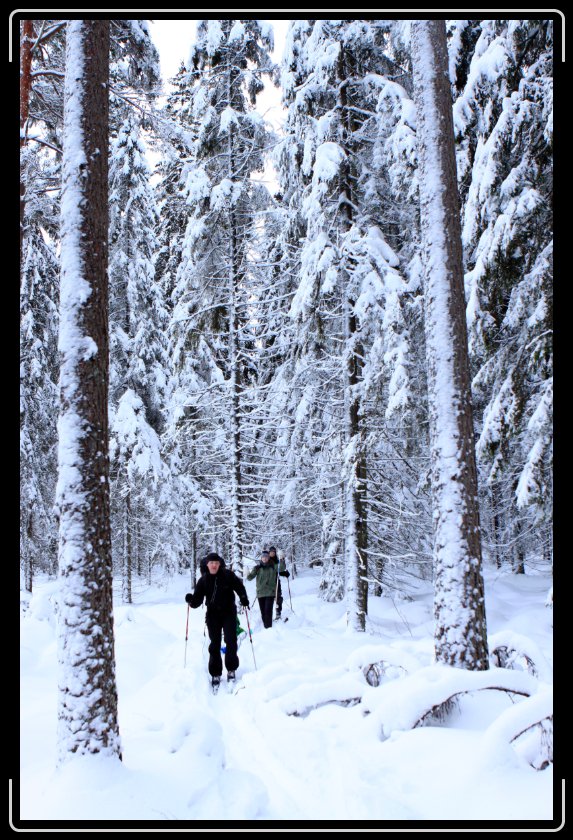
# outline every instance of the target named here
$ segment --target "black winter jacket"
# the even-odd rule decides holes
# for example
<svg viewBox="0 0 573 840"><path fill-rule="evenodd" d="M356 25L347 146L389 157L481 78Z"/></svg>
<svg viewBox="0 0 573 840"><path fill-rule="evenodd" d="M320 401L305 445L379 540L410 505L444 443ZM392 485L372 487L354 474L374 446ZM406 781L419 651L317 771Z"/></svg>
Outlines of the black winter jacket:
<svg viewBox="0 0 573 840"><path fill-rule="evenodd" d="M205 599L207 612L221 615L236 612L235 596L236 592L242 605L247 606L249 602L245 587L240 578L233 572L225 568L220 568L217 574L213 575L208 572L199 579L192 594L188 593L185 598L192 608L199 608Z"/></svg>

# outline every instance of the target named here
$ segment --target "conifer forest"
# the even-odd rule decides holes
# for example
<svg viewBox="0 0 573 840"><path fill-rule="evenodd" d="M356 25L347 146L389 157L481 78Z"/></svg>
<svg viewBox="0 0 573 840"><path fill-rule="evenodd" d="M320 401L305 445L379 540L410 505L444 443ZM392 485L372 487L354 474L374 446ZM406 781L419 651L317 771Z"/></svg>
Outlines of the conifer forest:
<svg viewBox="0 0 573 840"><path fill-rule="evenodd" d="M363 631L370 601L387 592L406 592L415 578L435 581L436 653L440 661L475 670L487 669L482 564L518 574L552 562L552 219L554 19L290 20L281 63L273 63L273 27L261 20L199 20L188 63L168 82L162 79L147 20L19 20L20 102L21 582L30 593L39 574L68 581L62 612L67 630L60 657L74 669L75 638L100 665L91 686L109 697L105 712L93 713L83 748L117 749L111 618L111 581L120 582L124 604L148 581L196 568L207 551L218 551L240 576L269 542L281 546L293 568L319 568L324 601L346 601L348 626ZM264 87L274 90L285 111L282 127L270 127L257 105ZM61 700L62 748L74 734L78 698L69 691Z"/></svg>

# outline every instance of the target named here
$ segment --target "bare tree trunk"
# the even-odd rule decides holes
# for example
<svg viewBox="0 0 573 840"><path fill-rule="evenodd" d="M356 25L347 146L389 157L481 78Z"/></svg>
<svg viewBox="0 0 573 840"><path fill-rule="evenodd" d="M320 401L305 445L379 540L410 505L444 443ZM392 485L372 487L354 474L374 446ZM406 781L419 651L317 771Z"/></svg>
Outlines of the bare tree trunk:
<svg viewBox="0 0 573 840"><path fill-rule="evenodd" d="M32 49L34 41L33 20L23 20L20 66L20 147L21 151L26 143L27 126L32 79L31 73L32 57ZM22 281L22 266L25 232L25 196L26 192L24 164L21 159L20 170L20 285Z"/></svg>
<svg viewBox="0 0 573 840"><path fill-rule="evenodd" d="M445 24L444 20L415 20L412 26L412 52L418 125L423 255L425 270L425 313L428 371L433 495L434 499L435 647L437 661L472 670L488 669L488 660L477 484L464 300L462 254L452 112Z"/></svg>
<svg viewBox="0 0 573 840"><path fill-rule="evenodd" d="M492 513L493 536L495 559L496 566L499 570L502 566L502 559L500 551L500 547L502 540L501 511L501 503L500 494L497 482L493 482L491 495Z"/></svg>
<svg viewBox="0 0 573 840"><path fill-rule="evenodd" d="M21 132L20 145L22 146L25 142L25 131L29 113L29 104L32 80L31 72L32 56L32 50L34 42L34 29L32 20L23 20L20 66L20 124Z"/></svg>
<svg viewBox="0 0 573 840"><path fill-rule="evenodd" d="M59 547L60 592L58 637L59 647L59 756L61 761L73 754L101 753L121 757L118 725L114 646L109 487L108 409L108 142L109 20L79 20L67 22L62 213L62 267L59 344L61 355L60 392L58 505L60 518Z"/></svg>
<svg viewBox="0 0 573 840"><path fill-rule="evenodd" d="M25 582L26 590L31 593L33 588L34 566L34 554L29 548L25 555L24 562ZM33 508L31 503L28 508L26 529L29 545L32 542L34 533L33 522Z"/></svg>
<svg viewBox="0 0 573 840"><path fill-rule="evenodd" d="M362 377L362 365L363 349L361 344L359 327L354 310L354 301L349 291L351 279L349 270L345 270L343 274L344 280L344 306L346 359L345 370L345 429L346 445L349 459L346 465L344 518L345 524L346 582L346 597L348 605L348 620L354 630L365 631L368 599L366 556L367 522L364 500L366 471L363 438L363 420L360 414L360 398L356 389ZM353 121L347 98L348 75L352 75L352 67L347 67L347 54L343 48L340 53L338 68L339 83L338 101L341 117L341 145L347 153L341 179L341 231L343 235L351 229L353 222L352 208L354 195L352 163Z"/></svg>
<svg viewBox="0 0 573 840"><path fill-rule="evenodd" d="M517 510L514 513L512 535L514 544L512 548L512 567L515 574L525 574L525 554L523 546L522 529Z"/></svg>
<svg viewBox="0 0 573 840"><path fill-rule="evenodd" d="M353 301L346 299L346 340L348 357L346 366L345 387L346 441L351 451L347 458L344 492L345 496L345 512L346 595L348 604L348 619L354 630L364 631L366 626L368 587L366 580L366 520L363 499L365 491L365 472L362 429L359 413L359 398L356 391L356 387L360 379L360 366L355 342L357 331L356 319L352 311Z"/></svg>
<svg viewBox="0 0 573 840"><path fill-rule="evenodd" d="M238 281L236 261L237 248L235 222L232 218L231 226L230 291L230 334L229 339L231 374L231 418L232 440L232 479L231 483L232 491L232 567L236 574L241 575L243 568L242 558L243 538L242 515L242 464L240 419L241 397L241 377L239 353L239 322L237 310L237 285Z"/></svg>
<svg viewBox="0 0 573 840"><path fill-rule="evenodd" d="M241 576L243 572L243 554L244 536L243 532L242 461L240 414L242 385L241 374L239 336L240 322L237 305L241 271L240 261L241 257L238 239L238 222L232 210L229 215L230 239L229 270L229 298L230 302L229 321L229 350L231 374L231 411L232 453L231 499L232 509L232 567L236 574ZM228 131L228 176L231 181L235 181L235 155L233 129ZM233 105L237 82L235 69L231 68L228 72L228 104Z"/></svg>
<svg viewBox="0 0 573 840"><path fill-rule="evenodd" d="M125 502L124 513L124 558L123 581L123 603L132 604L132 583L133 553L131 523L131 492L128 486Z"/></svg>
<svg viewBox="0 0 573 840"><path fill-rule="evenodd" d="M194 584L196 578L197 568L197 537L196 532L194 529L191 536L191 556L190 563L191 575L191 579Z"/></svg>

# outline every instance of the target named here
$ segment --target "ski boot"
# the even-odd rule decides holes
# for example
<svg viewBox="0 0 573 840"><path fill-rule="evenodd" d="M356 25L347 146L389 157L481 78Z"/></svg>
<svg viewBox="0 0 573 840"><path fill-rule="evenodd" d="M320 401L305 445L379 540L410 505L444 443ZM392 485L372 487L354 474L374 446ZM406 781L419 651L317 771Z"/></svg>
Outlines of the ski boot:
<svg viewBox="0 0 573 840"><path fill-rule="evenodd" d="M236 676L235 671L229 670L227 673L227 682L235 682L236 678Z"/></svg>

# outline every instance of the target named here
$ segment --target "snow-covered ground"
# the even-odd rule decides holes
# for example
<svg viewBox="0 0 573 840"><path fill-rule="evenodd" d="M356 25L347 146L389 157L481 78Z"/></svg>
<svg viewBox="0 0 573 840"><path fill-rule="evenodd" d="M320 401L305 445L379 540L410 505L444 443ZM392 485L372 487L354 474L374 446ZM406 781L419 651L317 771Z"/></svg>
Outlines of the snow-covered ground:
<svg viewBox="0 0 573 840"><path fill-rule="evenodd" d="M345 820L524 821L553 820L553 766L537 771L529 763L541 754L538 729L509 744L510 737L551 709L552 611L545 604L550 581L544 574L513 576L492 571L486 573L487 622L491 649L501 643L520 650L536 664L537 677L518 669L474 674L434 665L431 587L422 584L412 599L371 598L368 633L347 631L343 604L327 604L318 598L319 573L310 569L291 581L292 610L285 586L284 621L264 630L256 603L250 612L252 646L246 638L239 650L241 662L235 691L212 696L206 672L207 651L203 609L189 612L189 639L185 645L187 610L183 595L190 590L188 575L171 580L167 586L140 587L134 606L115 606L117 673L123 762L95 757L76 758L55 770L57 695L56 630L53 602L55 583L39 583L31 599L24 598L21 628L21 820L277 820ZM446 721L411 728L426 710L452 693L470 688ZM532 695L479 690L494 684ZM367 665L382 662L379 666L366 677ZM254 584L246 584L253 603Z"/></svg>

